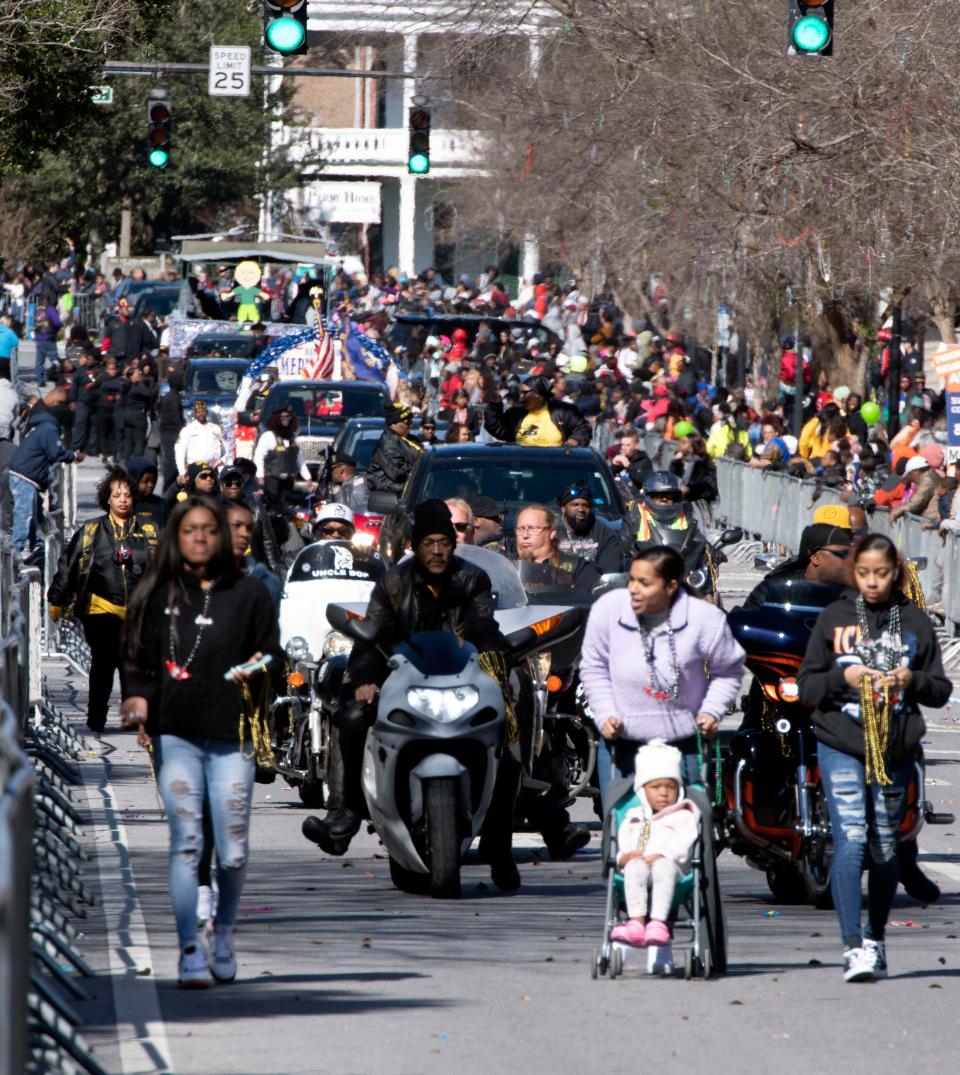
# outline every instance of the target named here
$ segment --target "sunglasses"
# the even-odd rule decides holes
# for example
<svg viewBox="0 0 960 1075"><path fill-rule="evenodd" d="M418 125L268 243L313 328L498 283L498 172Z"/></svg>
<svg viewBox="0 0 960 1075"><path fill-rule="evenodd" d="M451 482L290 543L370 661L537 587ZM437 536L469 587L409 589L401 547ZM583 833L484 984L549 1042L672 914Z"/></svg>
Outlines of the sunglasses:
<svg viewBox="0 0 960 1075"><path fill-rule="evenodd" d="M329 537L349 537L351 533L350 528L345 525L333 524L321 527L320 532L322 536Z"/></svg>
<svg viewBox="0 0 960 1075"><path fill-rule="evenodd" d="M241 487L243 483L242 479L238 478L231 478L223 480L221 484L225 487Z"/></svg>
<svg viewBox="0 0 960 1075"><path fill-rule="evenodd" d="M850 548L838 549L832 549L824 547L817 551L821 551L827 552L837 558L846 559L850 552Z"/></svg>
<svg viewBox="0 0 960 1075"><path fill-rule="evenodd" d="M458 533L465 533L469 528L469 524L465 522L456 522L452 524Z"/></svg>

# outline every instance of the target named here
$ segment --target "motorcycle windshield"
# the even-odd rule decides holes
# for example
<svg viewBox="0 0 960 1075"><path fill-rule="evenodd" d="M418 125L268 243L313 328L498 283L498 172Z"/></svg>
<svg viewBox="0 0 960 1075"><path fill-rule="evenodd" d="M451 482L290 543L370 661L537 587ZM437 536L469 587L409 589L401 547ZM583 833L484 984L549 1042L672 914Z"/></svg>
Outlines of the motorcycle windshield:
<svg viewBox="0 0 960 1075"><path fill-rule="evenodd" d="M802 577L786 577L780 578L773 576L767 579L766 591L764 605L782 609L787 612L819 612L838 598L843 591L842 587L808 580Z"/></svg>
<svg viewBox="0 0 960 1075"><path fill-rule="evenodd" d="M349 541L323 541L306 546L297 555L288 572L287 583L310 582L326 579L377 581L385 572L385 565L378 553L370 549L355 548Z"/></svg>
<svg viewBox="0 0 960 1075"><path fill-rule="evenodd" d="M458 545L455 551L456 556L483 570L490 579L496 610L500 611L527 606L528 602L526 591L514 563L496 551L476 546Z"/></svg>
<svg viewBox="0 0 960 1075"><path fill-rule="evenodd" d="M526 593L528 602L539 605L548 604L568 605L573 604L580 605L591 602L593 595L593 586L597 579L597 575L584 575L585 582L575 582L574 576L570 571L549 562L538 563L527 561L516 561L515 568Z"/></svg>
<svg viewBox="0 0 960 1075"><path fill-rule="evenodd" d="M462 672L476 650L472 644L460 641L454 633L445 631L415 633L408 641L398 643L394 650L395 654L402 656L415 666L419 672L425 676L452 676Z"/></svg>

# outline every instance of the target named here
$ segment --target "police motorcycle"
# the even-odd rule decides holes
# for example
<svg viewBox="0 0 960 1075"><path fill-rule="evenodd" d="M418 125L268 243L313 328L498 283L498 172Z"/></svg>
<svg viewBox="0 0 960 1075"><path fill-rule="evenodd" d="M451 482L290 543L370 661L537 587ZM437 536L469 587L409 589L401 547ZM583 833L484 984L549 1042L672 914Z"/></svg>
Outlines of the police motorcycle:
<svg viewBox="0 0 960 1075"><path fill-rule="evenodd" d="M351 637L330 627L324 612L334 602L366 602L375 584L386 568L376 550L357 547L348 540L325 540L305 546L296 555L287 573L279 609L279 638L287 657L286 692L271 704L271 721L276 741L276 769L298 792L303 805L317 809L324 805L330 782L331 715L339 706L340 685L353 642Z"/></svg>
<svg viewBox="0 0 960 1075"><path fill-rule="evenodd" d="M775 901L789 903L808 902L819 907L832 906L829 886L833 847L827 805L819 774L812 710L800 704L797 677L814 624L822 609L840 595L840 588L798 577L768 578L764 605L756 609L736 608L728 614L729 628L746 653L746 668L754 675L749 692L742 700L744 719L731 739L725 769L725 808L720 822L724 845L764 874ZM917 759L899 835L900 843L914 840L924 823L950 824L954 816L934 813L924 799L924 771L922 758ZM758 556L756 567L779 566L781 561Z"/></svg>
<svg viewBox="0 0 960 1075"><path fill-rule="evenodd" d="M392 881L399 889L444 898L459 897L461 863L473 839L479 835L493 795L499 760L505 748L520 753L522 745L506 743L506 710L500 686L480 665L476 648L448 632L424 632L396 645L387 655L390 673L380 689L376 718L366 737L361 782L372 825L388 854ZM497 552L473 546L458 546L455 554L486 571L491 580L498 623L509 644L508 664L513 689L526 675L527 660L570 637L581 627L582 610L566 606L530 606L513 566ZM364 620L365 602L327 605L326 616L335 631L348 638L376 643L376 625ZM525 720L518 712L523 737Z"/></svg>
<svg viewBox="0 0 960 1075"><path fill-rule="evenodd" d="M727 559L722 550L724 546L739 543L745 534L740 528L726 529L713 544L707 538L709 522L704 502L683 502L681 480L670 471L651 471L644 479L642 493L632 517L624 525L631 528L632 543L628 550L628 556L636 549L651 545L665 545L675 550L683 558L686 568L686 581L697 596L710 601L718 607L723 608L718 585L719 567Z"/></svg>

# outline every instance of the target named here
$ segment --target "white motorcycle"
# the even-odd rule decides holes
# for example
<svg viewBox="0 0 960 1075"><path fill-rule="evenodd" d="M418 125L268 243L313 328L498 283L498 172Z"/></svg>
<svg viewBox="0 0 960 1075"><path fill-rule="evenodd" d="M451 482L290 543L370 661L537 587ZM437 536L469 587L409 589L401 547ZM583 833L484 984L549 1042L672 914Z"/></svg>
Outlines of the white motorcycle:
<svg viewBox="0 0 960 1075"><path fill-rule="evenodd" d="M318 542L300 549L287 573L279 611L280 641L288 658L287 692L272 702L271 718L275 739L276 770L298 791L303 805L313 809L322 807L327 797L330 775L330 714L338 704L340 686L353 641L330 626L325 612L329 604L366 603L375 584L386 568L376 551L356 548L347 540Z"/></svg>

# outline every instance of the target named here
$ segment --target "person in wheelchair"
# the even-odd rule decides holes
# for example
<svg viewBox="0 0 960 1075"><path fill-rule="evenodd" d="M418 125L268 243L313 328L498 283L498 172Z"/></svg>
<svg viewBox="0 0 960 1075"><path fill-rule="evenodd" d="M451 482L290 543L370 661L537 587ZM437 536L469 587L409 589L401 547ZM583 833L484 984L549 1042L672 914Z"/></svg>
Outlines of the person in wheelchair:
<svg viewBox="0 0 960 1075"><path fill-rule="evenodd" d="M661 740L654 740L639 749L636 756L636 773L634 783L638 804L626 811L618 829L618 868L622 871L628 920L613 926L610 939L638 947L670 945L671 935L668 923L678 878L689 872L695 843L699 835L700 812L695 804L684 797L682 774L683 759L680 751Z"/></svg>

